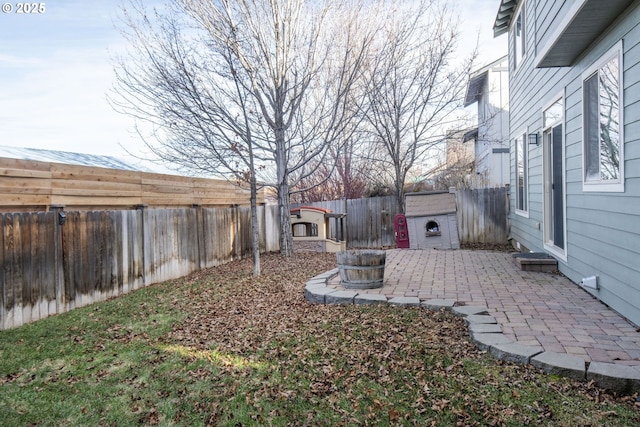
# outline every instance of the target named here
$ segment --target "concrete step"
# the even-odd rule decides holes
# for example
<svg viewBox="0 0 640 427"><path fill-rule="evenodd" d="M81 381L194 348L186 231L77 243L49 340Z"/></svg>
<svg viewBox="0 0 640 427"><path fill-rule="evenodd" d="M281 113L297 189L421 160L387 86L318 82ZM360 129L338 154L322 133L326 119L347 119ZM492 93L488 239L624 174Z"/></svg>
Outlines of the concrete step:
<svg viewBox="0 0 640 427"><path fill-rule="evenodd" d="M540 252L531 252L529 253L519 253L513 255L514 261L520 270L527 271L552 272L557 270L557 260L546 253Z"/></svg>

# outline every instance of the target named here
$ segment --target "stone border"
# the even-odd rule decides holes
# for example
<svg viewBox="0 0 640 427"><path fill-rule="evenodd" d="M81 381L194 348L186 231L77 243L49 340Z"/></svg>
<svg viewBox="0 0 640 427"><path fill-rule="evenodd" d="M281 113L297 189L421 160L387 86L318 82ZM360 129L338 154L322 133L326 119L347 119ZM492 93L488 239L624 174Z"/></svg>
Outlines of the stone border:
<svg viewBox="0 0 640 427"><path fill-rule="evenodd" d="M640 391L640 367L598 362L587 362L581 358L573 355L544 351L543 347L526 345L515 342L503 334L501 328L494 317L490 315L487 307L473 306L457 306L456 301L448 299L439 299L421 300L416 297L397 297L389 299L385 295L360 293L356 290L339 290L327 287L327 283L339 273L338 269L333 269L311 279L305 284L304 295L307 300L315 304L367 305L384 304L403 307L414 306L436 311L444 308L456 315L465 318L472 340L480 350L487 351L496 359L519 364L530 364L550 374L559 375L582 381L592 381L599 387L621 394L629 395Z"/></svg>

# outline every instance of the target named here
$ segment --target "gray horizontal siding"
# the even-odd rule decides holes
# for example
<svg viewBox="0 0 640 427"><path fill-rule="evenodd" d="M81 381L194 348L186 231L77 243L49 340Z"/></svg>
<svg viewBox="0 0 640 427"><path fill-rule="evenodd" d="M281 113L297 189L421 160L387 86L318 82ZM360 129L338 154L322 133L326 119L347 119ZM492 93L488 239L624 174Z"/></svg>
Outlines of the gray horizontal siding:
<svg viewBox="0 0 640 427"><path fill-rule="evenodd" d="M571 2L535 1L528 0L526 16L528 36L527 56L524 61L510 77L510 128L512 141L524 129L542 134L542 109L560 93L564 93L565 115L564 119L567 250L567 262L560 262L560 270L575 282L592 275L599 275L602 289L594 294L635 323L640 325L640 1L580 58L574 67L543 69L533 69L535 57L561 19L559 13L564 12ZM625 193L605 193L583 192L582 79L582 72L590 66L622 38L624 53L623 63ZM542 147L531 146L529 150L528 188L529 202L528 218L511 213L511 236L533 251L543 251ZM511 184L515 190L515 151L512 145ZM515 196L510 211L515 212Z"/></svg>

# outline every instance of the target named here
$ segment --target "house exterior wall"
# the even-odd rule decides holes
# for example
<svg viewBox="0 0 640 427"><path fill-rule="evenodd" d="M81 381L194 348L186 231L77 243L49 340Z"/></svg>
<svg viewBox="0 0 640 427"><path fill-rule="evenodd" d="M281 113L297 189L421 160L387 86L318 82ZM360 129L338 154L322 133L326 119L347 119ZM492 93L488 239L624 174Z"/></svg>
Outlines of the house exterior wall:
<svg viewBox="0 0 640 427"><path fill-rule="evenodd" d="M560 271L576 283L589 276L598 276L599 290L587 290L634 323L640 324L640 44L640 1L636 1L568 67L535 68L538 55L574 3L549 0L519 1L525 16L525 54L515 68L513 62L516 53L513 26L509 32L510 108L511 236L520 246L533 251L546 251L558 259ZM622 45L622 67L623 157L623 191L584 191L583 88L584 73L621 41ZM562 99L562 182L563 196L561 209L564 215L564 249L548 244L547 233L551 221L545 215L545 189L547 185L544 168L545 144L531 145L525 140L525 151L528 156L525 191L527 198L527 209L517 209L517 163L515 141L525 135L536 133L543 136L543 111L557 99Z"/></svg>

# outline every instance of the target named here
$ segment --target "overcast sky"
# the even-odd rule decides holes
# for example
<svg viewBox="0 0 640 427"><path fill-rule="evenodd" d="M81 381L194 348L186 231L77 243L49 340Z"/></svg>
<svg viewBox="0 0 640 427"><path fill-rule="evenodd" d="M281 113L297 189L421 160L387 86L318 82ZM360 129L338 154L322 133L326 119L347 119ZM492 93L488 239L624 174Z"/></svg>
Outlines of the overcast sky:
<svg viewBox="0 0 640 427"><path fill-rule="evenodd" d="M127 157L125 148L138 155L144 152L143 145L133 131L133 119L113 111L105 96L113 85L114 79L112 56L123 50L124 42L115 25L118 21L120 0L52 0L43 2L44 13L16 14L18 2L10 0L4 4L0 17L0 145L61 150L66 151ZM506 36L493 39L492 27L500 0L457 0L462 22L464 46L473 45L479 32L481 57L478 65L491 62L506 54ZM4 12L10 5L12 12Z"/></svg>

